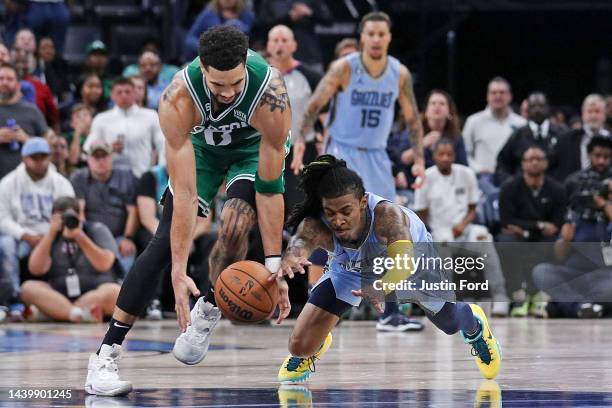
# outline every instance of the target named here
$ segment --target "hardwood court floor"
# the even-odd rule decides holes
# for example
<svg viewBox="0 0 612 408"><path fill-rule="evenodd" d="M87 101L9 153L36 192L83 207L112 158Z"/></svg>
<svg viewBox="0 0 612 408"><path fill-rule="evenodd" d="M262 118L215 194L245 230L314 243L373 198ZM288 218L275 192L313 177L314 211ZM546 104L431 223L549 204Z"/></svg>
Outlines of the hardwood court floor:
<svg viewBox="0 0 612 408"><path fill-rule="evenodd" d="M323 359L316 362L316 371L306 387L279 390L276 380L277 371L286 354L286 345L293 321L277 326L234 326L223 320L215 332L207 359L195 366L183 366L169 353L178 330L174 319L160 322L138 322L128 337L120 367L121 376L133 382L135 390L129 397L120 400L87 398L83 391L88 355L96 349L107 325L31 324L0 324L0 406L219 406L312 406L428 406L437 407L484 406L497 407L496 392L478 391L480 387L496 387L495 383L485 383L460 335L447 336L428 323L422 333L385 334L376 332L373 322L344 322L333 331L334 343ZM529 407L612 406L612 320L567 320L493 319L492 328L503 347L503 367L496 381L500 389L504 407ZM20 401L7 398L10 391L24 388L71 390L71 398ZM483 395L480 404L473 401Z"/></svg>

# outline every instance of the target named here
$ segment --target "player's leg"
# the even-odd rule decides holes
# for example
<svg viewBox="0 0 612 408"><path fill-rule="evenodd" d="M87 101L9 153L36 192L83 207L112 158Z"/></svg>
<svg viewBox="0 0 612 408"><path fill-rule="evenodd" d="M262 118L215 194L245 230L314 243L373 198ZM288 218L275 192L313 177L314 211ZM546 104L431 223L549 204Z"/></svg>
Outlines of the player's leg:
<svg viewBox="0 0 612 408"><path fill-rule="evenodd" d="M278 373L278 381L286 384L303 382L308 379L315 368L315 360L320 359L331 345L332 341L331 331L337 324L341 315L353 305L338 298L331 279L327 278L322 280L313 289L308 302L298 317L297 321L289 340L289 350L291 354L285 359Z"/></svg>
<svg viewBox="0 0 612 408"><path fill-rule="evenodd" d="M164 207L157 231L143 252L137 259L132 269L121 286L115 309L106 334L97 353L90 356L87 381L85 387L86 391L91 394L110 396L122 395L130 392L132 388L131 383L119 379L117 367L121 352L121 345L136 319L150 302L156 292L156 288L163 272L171 263L170 235L173 207L173 198L171 193L167 192L164 202Z"/></svg>
<svg viewBox="0 0 612 408"><path fill-rule="evenodd" d="M467 344L471 345L472 353L481 372L485 378L490 379L495 378L501 367L502 354L500 344L493 335L489 326L488 320L484 312L478 305L461 302L426 302L421 305L427 310L427 317L441 330L450 335L459 331Z"/></svg>

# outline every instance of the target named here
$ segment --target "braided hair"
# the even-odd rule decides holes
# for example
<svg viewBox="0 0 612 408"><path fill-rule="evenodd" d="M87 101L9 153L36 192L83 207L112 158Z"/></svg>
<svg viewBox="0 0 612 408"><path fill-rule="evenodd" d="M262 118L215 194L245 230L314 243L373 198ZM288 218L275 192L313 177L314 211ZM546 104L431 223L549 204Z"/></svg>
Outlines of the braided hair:
<svg viewBox="0 0 612 408"><path fill-rule="evenodd" d="M322 198L336 198L351 193L360 198L364 196L365 192L362 180L355 171L348 169L344 160L340 160L332 155L321 155L305 167L300 177L298 188L305 193L305 199L300 203L295 205L288 218L287 226L290 231L294 231L306 217L319 218L323 212L322 203Z"/></svg>

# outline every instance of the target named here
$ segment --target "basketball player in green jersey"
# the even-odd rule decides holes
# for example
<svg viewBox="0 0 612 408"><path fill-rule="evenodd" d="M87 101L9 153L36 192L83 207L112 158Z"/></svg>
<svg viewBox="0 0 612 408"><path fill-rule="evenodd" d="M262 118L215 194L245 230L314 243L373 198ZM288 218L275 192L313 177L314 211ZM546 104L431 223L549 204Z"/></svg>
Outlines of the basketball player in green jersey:
<svg viewBox="0 0 612 408"><path fill-rule="evenodd" d="M199 56L177 75L161 96L159 107L160 124L166 139L166 154L169 177L169 188L164 197L164 209L156 234L134 265L123 284L109 328L98 352L90 357L85 389L90 394L110 396L126 394L132 390L131 382L120 380L117 365L123 340L134 322L151 300L162 272L170 265L179 326L183 332L174 344L173 355L184 364L196 364L204 358L208 349L211 334L221 315L214 302L212 291L199 299L190 313L189 296L201 296L193 280L187 276L186 269L197 215L206 216L220 185L225 181L228 199L221 213L219 238L210 256L210 278L212 286L225 266L246 257L248 233L257 220L261 232L267 267L273 274L280 268L284 206L283 202L284 182L282 177L285 156L289 148L289 135L291 112L287 91L281 75L248 47L248 38L234 27L224 26L208 30L200 38ZM278 278L280 320L287 316L290 310L287 283Z"/></svg>

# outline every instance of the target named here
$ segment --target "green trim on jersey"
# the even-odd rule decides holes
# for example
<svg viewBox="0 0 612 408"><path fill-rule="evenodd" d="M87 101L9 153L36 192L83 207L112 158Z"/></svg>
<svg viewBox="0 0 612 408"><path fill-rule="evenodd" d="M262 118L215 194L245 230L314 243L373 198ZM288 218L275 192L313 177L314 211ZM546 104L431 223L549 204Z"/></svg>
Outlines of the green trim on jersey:
<svg viewBox="0 0 612 408"><path fill-rule="evenodd" d="M201 123L192 129L191 136L196 162L196 179L200 214L206 215L220 185L226 180L227 188L236 180L245 179L254 181L259 159L259 149L261 134L249 123L272 76L272 69L262 57L252 50L248 50L247 55L245 85L243 91L229 107L215 116L213 110L210 91L206 85L198 56L182 72L189 92L202 117Z"/></svg>

